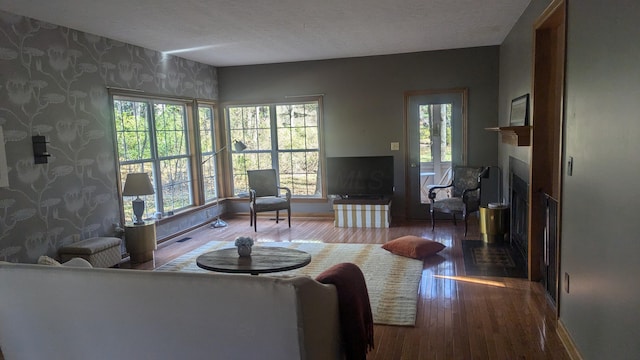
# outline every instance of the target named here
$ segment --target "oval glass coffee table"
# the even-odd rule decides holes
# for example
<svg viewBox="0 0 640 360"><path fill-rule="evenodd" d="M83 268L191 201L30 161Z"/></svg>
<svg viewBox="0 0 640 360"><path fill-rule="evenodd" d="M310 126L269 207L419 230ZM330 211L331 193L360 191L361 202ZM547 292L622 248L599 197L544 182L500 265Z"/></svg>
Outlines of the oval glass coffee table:
<svg viewBox="0 0 640 360"><path fill-rule="evenodd" d="M280 247L269 247L253 246L251 256L245 257L239 257L236 247L217 250L206 253L197 257L196 262L197 266L203 269L219 272L232 273L245 273L254 275L292 270L303 267L310 263L311 259L311 255L303 251L299 250Z"/></svg>

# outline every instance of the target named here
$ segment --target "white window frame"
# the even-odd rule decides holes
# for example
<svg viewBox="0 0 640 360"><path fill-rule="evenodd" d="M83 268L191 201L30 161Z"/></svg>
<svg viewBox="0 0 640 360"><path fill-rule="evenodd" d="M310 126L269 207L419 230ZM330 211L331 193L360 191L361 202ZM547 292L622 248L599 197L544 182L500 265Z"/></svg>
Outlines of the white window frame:
<svg viewBox="0 0 640 360"><path fill-rule="evenodd" d="M110 102L112 109L115 152L118 160L117 169L121 191L124 184L127 172L148 172L156 194L145 197L145 218L152 218L155 212L172 213L178 213L194 207L214 202L220 194L220 181L218 174L221 153L208 160L208 157L215 153L220 133L216 102L210 101L197 101L193 99L168 98L160 96L152 96L124 91L118 91L112 90L110 94ZM120 155L122 144L118 143L123 140L120 134L123 128L117 124L116 101L128 101L142 103L149 112L145 122L140 124L140 128L131 130L141 132L139 137L148 141L148 152L143 155L138 153L135 158L121 159ZM184 145L181 149L186 150L177 155L167 156L158 155L157 138L153 108L154 104L168 104L182 106L182 130ZM163 186L159 175L161 171L161 161L185 159L185 172L187 180L181 184L188 187L188 198L185 203L169 208L165 208L163 196ZM124 219L129 219L131 212L131 205L127 198L123 200ZM210 109L212 117L200 119L200 108ZM212 177L208 185L210 189L205 189L205 179L208 175ZM200 134L203 128L208 134ZM208 169L209 161L213 166ZM209 138L208 142L200 139ZM206 122L206 126L201 127Z"/></svg>
<svg viewBox="0 0 640 360"><path fill-rule="evenodd" d="M247 196L248 188L246 170L272 168L276 169L279 176L280 185L292 189L292 198L325 199L326 195L323 176L324 172L324 154L322 117L322 96L299 98L293 101L252 103L229 103L224 105L225 122L227 127L227 140L230 145L235 141L242 141L247 147L244 151L239 152L232 148L231 155L230 173L232 192L235 196ZM317 128L316 127L317 147L309 147L294 149L278 149L278 143L279 129L288 128L279 126L276 108L280 106L311 104L316 104ZM280 156L291 156L302 153L311 153L317 160L317 172L297 173L297 176L304 176L308 177L314 173L315 181L313 186L311 182L303 183L302 188L306 187L306 191L297 191L294 181L295 174L282 173ZM234 128L230 118L230 109L239 108L253 108L268 108L268 119L257 116L254 120L255 127ZM260 139L256 133L263 132L263 138L268 131L270 138L269 146L259 143ZM247 157L253 157L253 165L247 165ZM315 187L315 191L311 194L310 187Z"/></svg>
<svg viewBox="0 0 640 360"><path fill-rule="evenodd" d="M201 173L202 195L201 197L202 203L211 203L217 201L220 195L221 180L218 175L218 170L223 162L224 154L229 148L226 146L219 146L217 141L219 130L217 127L217 108L215 102L204 102L202 101L197 103L198 115L198 135L200 147L201 161ZM203 117L200 109L207 109L210 113L210 117Z"/></svg>

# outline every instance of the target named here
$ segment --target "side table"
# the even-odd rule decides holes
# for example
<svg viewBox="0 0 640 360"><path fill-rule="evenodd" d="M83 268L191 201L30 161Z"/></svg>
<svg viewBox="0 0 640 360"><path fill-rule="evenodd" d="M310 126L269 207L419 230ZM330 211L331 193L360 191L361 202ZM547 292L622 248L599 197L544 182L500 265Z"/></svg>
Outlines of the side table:
<svg viewBox="0 0 640 360"><path fill-rule="evenodd" d="M484 242L493 243L499 243L503 242L506 234L509 230L509 206L501 204L494 207L480 206L480 231L483 237Z"/></svg>
<svg viewBox="0 0 640 360"><path fill-rule="evenodd" d="M155 222L151 221L143 224L137 224L129 223L125 224L125 236L126 248L130 255L131 262L136 263L140 263L150 261L154 259L154 251L157 247Z"/></svg>

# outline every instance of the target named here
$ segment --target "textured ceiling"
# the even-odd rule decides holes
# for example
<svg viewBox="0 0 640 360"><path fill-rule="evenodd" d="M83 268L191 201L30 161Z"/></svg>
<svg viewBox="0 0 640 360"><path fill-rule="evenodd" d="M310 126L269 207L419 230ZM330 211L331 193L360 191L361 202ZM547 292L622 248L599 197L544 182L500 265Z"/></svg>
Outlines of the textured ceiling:
<svg viewBox="0 0 640 360"><path fill-rule="evenodd" d="M0 9L18 14L160 51L169 52L182 57L217 66L229 66L339 58L494 45L500 44L531 0L0 0Z"/></svg>

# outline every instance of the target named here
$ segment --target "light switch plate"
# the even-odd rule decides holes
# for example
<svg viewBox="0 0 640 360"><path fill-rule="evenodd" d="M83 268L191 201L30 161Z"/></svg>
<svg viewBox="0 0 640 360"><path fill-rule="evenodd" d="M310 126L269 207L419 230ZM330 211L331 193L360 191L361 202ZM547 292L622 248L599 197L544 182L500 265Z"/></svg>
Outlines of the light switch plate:
<svg viewBox="0 0 640 360"><path fill-rule="evenodd" d="M399 149L399 142L391 142L391 146L390 147L392 151L398 151Z"/></svg>

